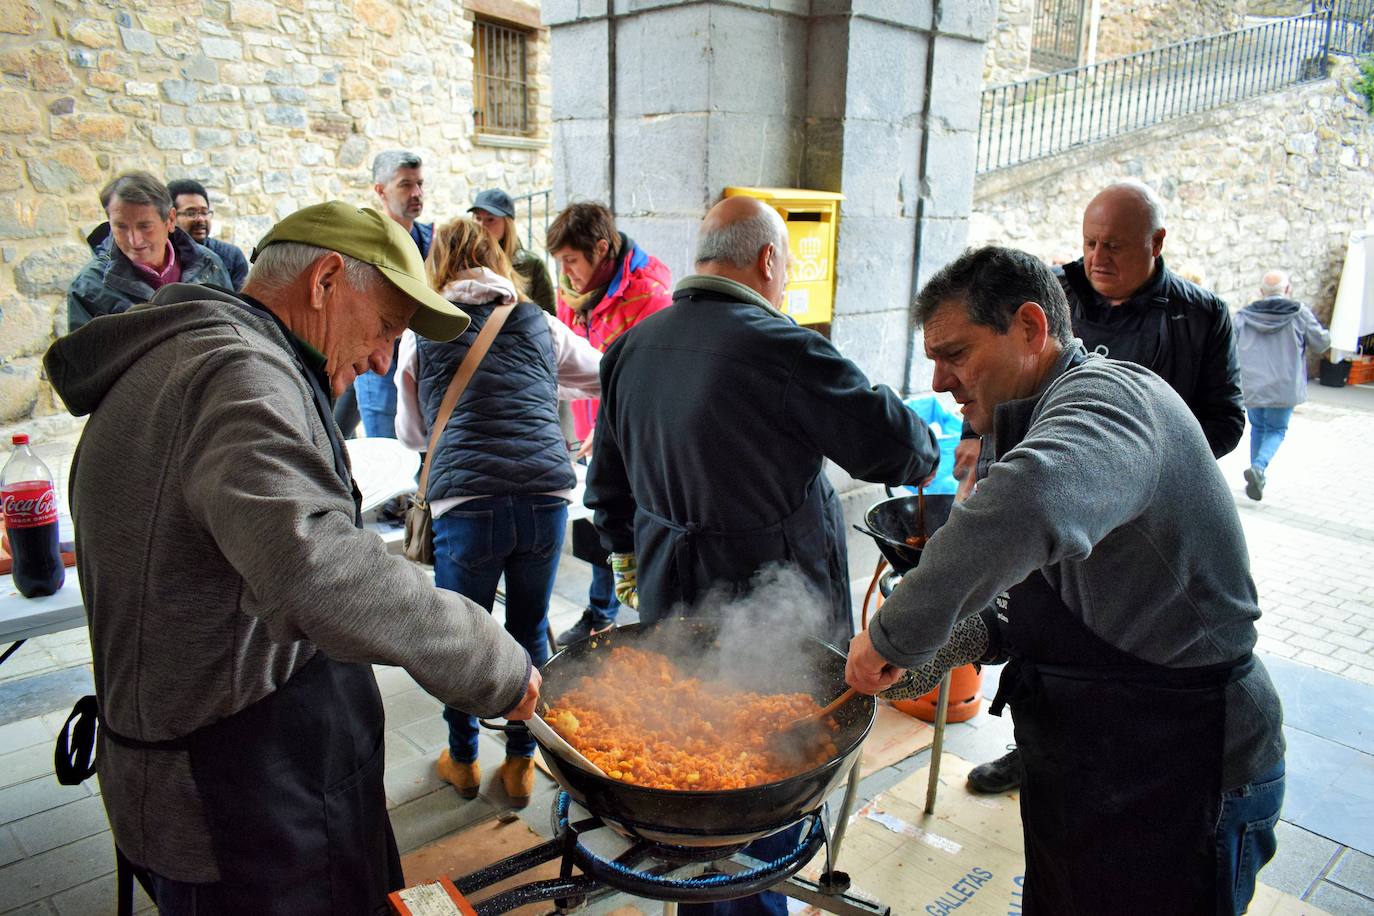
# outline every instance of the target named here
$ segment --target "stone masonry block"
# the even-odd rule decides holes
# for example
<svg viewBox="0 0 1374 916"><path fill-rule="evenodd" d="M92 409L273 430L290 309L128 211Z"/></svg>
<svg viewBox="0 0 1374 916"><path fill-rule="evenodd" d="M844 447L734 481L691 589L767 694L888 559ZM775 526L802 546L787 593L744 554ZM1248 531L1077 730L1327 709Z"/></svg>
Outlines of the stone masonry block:
<svg viewBox="0 0 1374 916"><path fill-rule="evenodd" d="M542 0L540 7L541 18L544 25L550 27L562 26L576 21L579 17L579 0Z"/></svg>
<svg viewBox="0 0 1374 916"><path fill-rule="evenodd" d="M646 114L669 114L706 111L709 102L711 58L710 6L693 4L683 7L662 9L617 22L616 113L618 117Z"/></svg>
<svg viewBox="0 0 1374 916"><path fill-rule="evenodd" d="M277 11L275 5L259 0L233 0L230 4L230 22L248 27L268 29L275 28L277 24L276 15Z"/></svg>
<svg viewBox="0 0 1374 916"><path fill-rule="evenodd" d="M37 129L40 123L39 113L31 104L26 93L15 91L0 91L0 134L26 134Z"/></svg>
<svg viewBox="0 0 1374 916"><path fill-rule="evenodd" d="M805 155L800 183L804 187L821 190L838 190L843 186L844 121L837 119L808 119L806 126Z"/></svg>
<svg viewBox="0 0 1374 916"><path fill-rule="evenodd" d="M845 99L847 80L849 49L849 20L836 17L813 19L808 33L807 90L807 116L814 118L842 118L845 114Z"/></svg>
<svg viewBox="0 0 1374 916"><path fill-rule="evenodd" d="M947 129L977 131L980 111L980 95L984 48L984 43L940 35L936 37L930 89L930 118L941 120Z"/></svg>
<svg viewBox="0 0 1374 916"><path fill-rule="evenodd" d="M935 30L942 34L962 37L981 44L987 40L992 33L997 22L997 0L960 0L956 3L941 3L939 9L939 19L934 25Z"/></svg>
<svg viewBox="0 0 1374 916"><path fill-rule="evenodd" d="M849 55L846 92L847 99L846 116L853 118L899 121L920 115L925 103L925 76L929 39L927 35L881 22L855 18L850 24L850 47L856 50Z"/></svg>
<svg viewBox="0 0 1374 916"><path fill-rule="evenodd" d="M708 160L708 115L698 113L670 115L633 120L620 118L616 125L616 207L619 214L640 214L673 217L683 216L701 218L709 200L705 171Z"/></svg>
<svg viewBox="0 0 1374 916"><path fill-rule="evenodd" d="M887 122L850 119L844 125L843 192L846 196L845 212L859 216L913 216L919 191L920 131ZM967 164L971 177L973 160L971 153Z"/></svg>
<svg viewBox="0 0 1374 916"><path fill-rule="evenodd" d="M10 297L0 303L0 351L7 359L16 357L38 355L43 352L51 341L53 310L48 304L28 298ZM68 284L76 271L66 277Z"/></svg>
<svg viewBox="0 0 1374 916"><path fill-rule="evenodd" d="M805 112L808 77L807 58L807 25L803 20L718 4L709 13L709 104L712 111L800 117Z"/></svg>
<svg viewBox="0 0 1374 916"><path fill-rule="evenodd" d="M140 54L156 54L156 42L153 34L145 30L119 26L119 33L125 49L131 53Z"/></svg>
<svg viewBox="0 0 1374 916"><path fill-rule="evenodd" d="M201 37L201 46L204 53L209 58L221 60L241 60L243 56L243 47L241 42L227 38Z"/></svg>
<svg viewBox="0 0 1374 916"><path fill-rule="evenodd" d="M927 141L926 162L923 170L924 180L922 192L925 202L924 215L928 217L958 218L967 216L972 206L977 138L976 131L946 131L932 125Z"/></svg>
<svg viewBox="0 0 1374 916"><path fill-rule="evenodd" d="M77 19L69 24L66 29L66 36L72 41L90 48L108 48L115 46L115 28L110 22L92 19Z"/></svg>
<svg viewBox="0 0 1374 916"><path fill-rule="evenodd" d="M34 89L41 91L51 91L65 89L75 85L75 80L67 65L63 46L58 42L38 42L30 49L27 58L27 74Z"/></svg>
<svg viewBox="0 0 1374 916"><path fill-rule="evenodd" d="M34 3L29 0L0 0L0 32L23 35L32 34L38 30L43 20L42 14Z"/></svg>
<svg viewBox="0 0 1374 916"><path fill-rule="evenodd" d="M129 123L125 118L112 115L77 115L53 119L51 123L51 134L53 139L62 140L74 139L88 142L121 140L128 136Z"/></svg>
<svg viewBox="0 0 1374 916"><path fill-rule="evenodd" d="M298 107L287 105L268 105L263 107L263 114L268 123L280 126L302 128L306 127L306 120L303 110Z"/></svg>
<svg viewBox="0 0 1374 916"><path fill-rule="evenodd" d="M154 126L151 130L151 137L153 145L159 149L182 150L188 150L192 148L191 132L186 127L168 127Z"/></svg>
<svg viewBox="0 0 1374 916"><path fill-rule="evenodd" d="M608 164L608 123L606 119L586 119L581 120L555 121L552 126L554 205L560 208L571 202L582 200L608 200L610 196L610 184Z"/></svg>
<svg viewBox="0 0 1374 916"><path fill-rule="evenodd" d="M906 363L910 345L910 331L907 310L903 308L881 312L837 315L832 325L831 340L843 355L858 364L873 384L886 384L900 391L904 387Z"/></svg>
<svg viewBox="0 0 1374 916"><path fill-rule="evenodd" d="M919 227L919 251L917 267L917 281L914 289L919 291L937 271L958 257L968 245L969 222L967 218L944 218L925 216Z"/></svg>
<svg viewBox="0 0 1374 916"><path fill-rule="evenodd" d="M805 126L802 119L760 115L713 112L709 117L708 143L710 152L706 178L706 191L713 201L728 185L797 187L801 182L801 168L805 139Z"/></svg>
<svg viewBox="0 0 1374 916"><path fill-rule="evenodd" d="M811 13L813 17L851 14L856 17L883 21L910 28L929 29L932 19L933 0L813 0Z"/></svg>
<svg viewBox="0 0 1374 916"><path fill-rule="evenodd" d="M90 257L89 249L76 245L57 245L33 252L24 257L15 267L15 282L19 291L27 296L65 294L72 279Z"/></svg>
<svg viewBox="0 0 1374 916"><path fill-rule="evenodd" d="M905 308L911 299L911 274L915 251L916 227L914 219L861 217L849 217L842 211L839 228L837 258L837 313L846 315Z"/></svg>
<svg viewBox="0 0 1374 916"><path fill-rule="evenodd" d="M38 362L36 358L26 358L0 366L0 422L12 422L29 416L37 403L40 383Z"/></svg>
<svg viewBox="0 0 1374 916"><path fill-rule="evenodd" d="M619 217L616 224L628 233L642 248L661 260L670 270L675 281L693 272L696 240L700 222L699 218Z"/></svg>
<svg viewBox="0 0 1374 916"><path fill-rule="evenodd" d="M605 118L609 110L608 23L603 20L571 24L553 29L550 79L552 84L553 108L556 118Z"/></svg>
<svg viewBox="0 0 1374 916"><path fill-rule="evenodd" d="M160 85L163 96L167 101L182 105L188 105L196 101L197 95L197 88L194 83L182 80L162 80Z"/></svg>

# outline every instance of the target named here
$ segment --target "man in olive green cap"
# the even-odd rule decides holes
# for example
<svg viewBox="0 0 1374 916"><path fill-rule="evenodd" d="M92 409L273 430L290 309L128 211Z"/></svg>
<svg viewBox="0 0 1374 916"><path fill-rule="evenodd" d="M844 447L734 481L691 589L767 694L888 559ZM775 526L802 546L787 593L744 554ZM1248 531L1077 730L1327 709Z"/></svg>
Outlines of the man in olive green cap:
<svg viewBox="0 0 1374 916"><path fill-rule="evenodd" d="M428 338L451 339L467 326L467 316L428 288L415 243L394 221L374 211L335 202L305 208L281 221L258 243L242 294L176 283L162 287L150 302L82 328L55 343L44 358L49 377L73 415L90 415L73 468L71 493L93 655L102 747L92 766L89 746L62 755L64 782L98 772L119 855L121 883L138 877L163 913L360 914L379 912L402 879L383 789L383 712L371 664L404 666L438 700L479 715L529 718L541 682L526 653L486 611L453 591L437 589L419 567L387 551L381 539L361 528L359 502L330 402L363 370L386 371L395 338L407 325Z"/></svg>

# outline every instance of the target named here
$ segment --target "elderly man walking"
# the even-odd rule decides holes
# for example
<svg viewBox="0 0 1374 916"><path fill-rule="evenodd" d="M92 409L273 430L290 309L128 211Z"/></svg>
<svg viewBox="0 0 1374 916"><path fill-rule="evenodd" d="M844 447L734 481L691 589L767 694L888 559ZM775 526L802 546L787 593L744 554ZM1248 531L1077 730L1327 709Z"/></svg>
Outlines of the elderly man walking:
<svg viewBox="0 0 1374 916"><path fill-rule="evenodd" d="M1235 319L1244 401L1250 426L1250 466L1244 473L1246 495L1257 502L1263 498L1268 466L1283 441L1295 406L1304 402L1307 395L1307 355L1324 353L1330 346L1330 335L1307 305L1290 298L1291 284L1286 273L1272 269L1262 277L1260 287L1261 299L1251 303L1239 312Z"/></svg>
<svg viewBox="0 0 1374 916"><path fill-rule="evenodd" d="M677 284L672 307L650 316L606 351L601 364L602 398L586 499L618 575L617 592L634 583L641 620L652 622L671 613L710 613L697 604L710 593L746 593L755 574L770 564L791 565L814 590L818 607L814 620L796 619L796 629L843 645L853 630L843 513L822 466L828 457L856 478L897 485L919 482L932 474L940 456L934 435L889 387L875 386L822 335L799 326L778 310L787 281L787 230L777 212L756 199L739 197L723 200L706 215L697 240L696 273ZM715 906L715 914L785 914L783 897L771 893ZM748 847L756 858L772 859L796 837L784 833ZM682 906L683 914L712 912L712 907Z"/></svg>
<svg viewBox="0 0 1374 916"><path fill-rule="evenodd" d="M149 301L157 290L170 283L214 285L226 289L233 288L230 276L217 254L197 243L177 225L176 209L167 187L150 173L135 171L119 175L100 191L100 200L109 220L112 242L100 246L70 285L67 298L69 330L74 331L96 317L123 312L135 304Z"/></svg>
<svg viewBox="0 0 1374 916"><path fill-rule="evenodd" d="M420 568L389 552L378 536L361 529L360 501L330 404L363 371L387 372L394 339L408 326L431 339L450 340L466 328L468 316L428 288L416 246L401 227L381 213L336 202L307 207L277 224L259 244L242 294L179 284L166 285L148 303L59 339L44 357L47 373L72 414L89 415L71 475L80 577L93 651L99 729L98 773L120 860L121 882L136 873L162 913L371 914L387 909L386 895L402 881L383 790L383 709L371 664L401 665L441 701L478 714L528 718L541 681L527 654L481 607L451 591L436 588ZM85 753L61 754L79 761L63 776L74 782L90 774Z"/></svg>

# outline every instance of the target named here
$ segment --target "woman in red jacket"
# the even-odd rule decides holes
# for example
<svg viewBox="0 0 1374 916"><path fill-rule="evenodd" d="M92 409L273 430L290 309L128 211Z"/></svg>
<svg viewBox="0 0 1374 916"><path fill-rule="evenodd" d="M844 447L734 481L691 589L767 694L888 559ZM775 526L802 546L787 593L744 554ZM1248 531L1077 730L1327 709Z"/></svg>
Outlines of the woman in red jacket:
<svg viewBox="0 0 1374 916"><path fill-rule="evenodd" d="M557 311L558 318L603 353L612 342L640 321L672 303L671 270L616 228L614 216L605 205L593 201L570 204L556 217L546 233L546 247L560 266ZM588 606L579 622L556 638L560 644L567 645L613 625L619 608L610 567L594 564ZM582 443L578 458L590 457L599 400L572 401L575 434Z"/></svg>

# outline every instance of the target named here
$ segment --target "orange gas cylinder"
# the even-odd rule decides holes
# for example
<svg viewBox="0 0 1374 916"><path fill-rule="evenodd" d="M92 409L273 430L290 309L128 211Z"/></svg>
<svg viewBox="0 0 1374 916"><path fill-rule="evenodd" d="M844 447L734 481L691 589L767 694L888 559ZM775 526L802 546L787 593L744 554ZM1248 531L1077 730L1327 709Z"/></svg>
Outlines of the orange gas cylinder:
<svg viewBox="0 0 1374 916"><path fill-rule="evenodd" d="M981 672L970 664L954 669L951 673L951 686L947 717L947 722L961 722L972 718L981 709ZM938 692L938 688L918 698L891 702L893 707L907 714L928 722L935 722Z"/></svg>
<svg viewBox="0 0 1374 916"><path fill-rule="evenodd" d="M950 693L946 722L963 722L975 716L981 708L981 673L972 663L955 669L951 672ZM922 696L914 699L889 702L892 707L908 715L929 722L934 722L936 718L938 698L938 688ZM885 596L876 587L886 565L885 561L880 559L865 597L861 624L866 630L871 602L875 612L882 604Z"/></svg>

